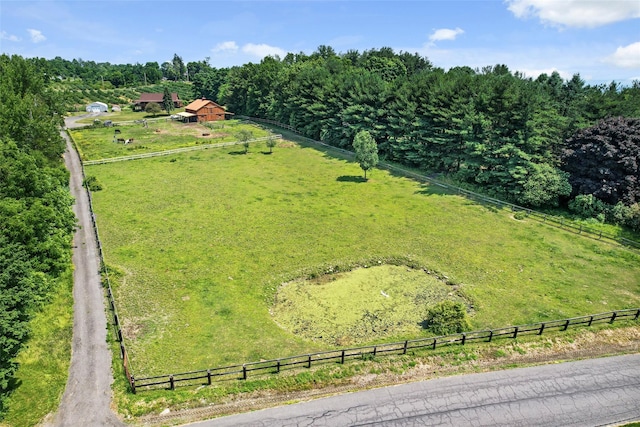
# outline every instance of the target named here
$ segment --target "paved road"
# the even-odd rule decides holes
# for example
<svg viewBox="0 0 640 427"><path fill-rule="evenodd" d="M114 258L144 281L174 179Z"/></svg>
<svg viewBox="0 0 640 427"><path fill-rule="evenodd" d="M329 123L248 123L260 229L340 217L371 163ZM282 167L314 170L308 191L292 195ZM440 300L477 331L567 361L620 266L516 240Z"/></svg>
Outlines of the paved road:
<svg viewBox="0 0 640 427"><path fill-rule="evenodd" d="M522 426L596 426L613 425L632 420L640 420L640 354L636 354L469 375L437 379L327 398L309 402L216 419L188 425L192 427L247 426Z"/></svg>
<svg viewBox="0 0 640 427"><path fill-rule="evenodd" d="M67 151L65 155L65 163L71 174L70 183L71 192L75 199L74 211L79 221L79 226L74 237L73 263L75 267L74 274L74 316L72 354L68 382L60 405L53 421L53 426L124 426L110 409L112 376L111 365L111 355L106 342L107 324L104 301L104 296L99 274L99 262L95 236L92 229L88 198L82 186L82 173L80 161L65 132L62 136L67 140ZM71 121L66 124L71 128Z"/></svg>

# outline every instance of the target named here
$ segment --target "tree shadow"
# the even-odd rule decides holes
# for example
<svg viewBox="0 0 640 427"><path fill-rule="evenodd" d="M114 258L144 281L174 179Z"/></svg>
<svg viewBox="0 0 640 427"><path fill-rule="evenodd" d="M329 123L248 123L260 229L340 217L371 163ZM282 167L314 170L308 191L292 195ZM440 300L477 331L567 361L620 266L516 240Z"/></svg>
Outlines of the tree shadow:
<svg viewBox="0 0 640 427"><path fill-rule="evenodd" d="M264 155L272 155L273 153L274 152L265 151L260 152Z"/></svg>
<svg viewBox="0 0 640 427"><path fill-rule="evenodd" d="M354 176L342 175L344 176L339 176L336 180L340 182L355 182L360 183L367 182L368 180L361 176Z"/></svg>
<svg viewBox="0 0 640 427"><path fill-rule="evenodd" d="M227 154L232 155L243 155L248 154L243 150L241 151L231 151Z"/></svg>

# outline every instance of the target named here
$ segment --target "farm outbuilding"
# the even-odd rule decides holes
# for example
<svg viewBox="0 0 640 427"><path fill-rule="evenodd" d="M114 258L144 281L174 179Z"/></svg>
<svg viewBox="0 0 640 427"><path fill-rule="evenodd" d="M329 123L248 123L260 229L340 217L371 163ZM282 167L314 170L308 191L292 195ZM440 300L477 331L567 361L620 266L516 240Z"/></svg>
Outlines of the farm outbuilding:
<svg viewBox="0 0 640 427"><path fill-rule="evenodd" d="M195 122L216 121L225 120L226 116L233 114L228 112L221 106L213 101L209 100L203 98L194 101L185 107L185 113L179 113L185 122Z"/></svg>
<svg viewBox="0 0 640 427"><path fill-rule="evenodd" d="M98 102L93 102L87 105L86 108L86 112L95 113L103 112L107 112L108 111L108 107L106 103L100 102L96 101Z"/></svg>

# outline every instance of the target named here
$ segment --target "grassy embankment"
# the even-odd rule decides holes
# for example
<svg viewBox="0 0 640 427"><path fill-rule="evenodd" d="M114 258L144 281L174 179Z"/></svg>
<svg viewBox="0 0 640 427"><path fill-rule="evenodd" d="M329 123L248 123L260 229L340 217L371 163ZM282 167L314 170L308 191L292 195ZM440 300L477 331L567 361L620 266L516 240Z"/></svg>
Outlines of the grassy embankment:
<svg viewBox="0 0 640 427"><path fill-rule="evenodd" d="M46 415L55 413L67 382L71 353L73 316L72 271L61 277L51 299L35 317L30 324L32 334L24 349L19 355L17 360L20 366L15 377L17 386L8 398L6 416L0 425L15 426L37 426Z"/></svg>
<svg viewBox="0 0 640 427"><path fill-rule="evenodd" d="M270 311L280 284L301 277L360 266L402 261L428 270L448 283L452 293L473 305L471 320L474 328L497 327L639 306L640 302L640 256L625 249L558 230L530 220L514 220L510 211L484 207L438 188L376 170L367 183L360 180L361 170L353 163L308 146L287 143L275 148L273 155L265 155L267 148L255 146L245 156L240 146L145 160L87 167L87 174L96 176L105 189L93 195L102 238L135 374L139 377L285 356L324 349L330 344L293 334L273 321ZM395 288L385 279L361 299L361 318L374 300L388 300L380 291L392 296ZM415 325L414 330L394 330L371 341L411 338L425 334ZM159 391L133 397L128 411L133 413L154 407L139 403L160 397ZM189 391L162 398L164 402L195 399ZM352 314L359 308L339 306L343 298L325 303L337 313L347 308ZM222 392L212 387L198 396L215 396ZM85 151L93 136L78 139Z"/></svg>

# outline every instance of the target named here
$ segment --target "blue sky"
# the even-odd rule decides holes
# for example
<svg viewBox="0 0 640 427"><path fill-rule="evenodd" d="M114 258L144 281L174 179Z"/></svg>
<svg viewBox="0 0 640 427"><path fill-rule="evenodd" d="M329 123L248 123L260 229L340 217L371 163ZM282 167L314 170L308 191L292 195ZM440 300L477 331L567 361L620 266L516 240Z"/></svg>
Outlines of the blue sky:
<svg viewBox="0 0 640 427"><path fill-rule="evenodd" d="M577 72L589 84L617 82L627 85L640 78L640 0L505 0L341 1L337 0L309 1L183 1L173 0L139 1L95 0L73 1L34 1L0 0L0 52L28 57L81 59L118 64L154 61L160 63L171 60L176 52L185 62L209 59L213 67L226 67L259 61L266 55L284 55L288 52L311 54L320 45L332 46L339 54L353 49L360 51L385 47L418 54L427 58L437 67L467 66L481 68L488 65L505 64L513 71L520 71L531 77L557 70L565 80Z"/></svg>

